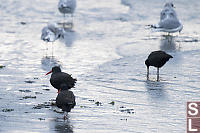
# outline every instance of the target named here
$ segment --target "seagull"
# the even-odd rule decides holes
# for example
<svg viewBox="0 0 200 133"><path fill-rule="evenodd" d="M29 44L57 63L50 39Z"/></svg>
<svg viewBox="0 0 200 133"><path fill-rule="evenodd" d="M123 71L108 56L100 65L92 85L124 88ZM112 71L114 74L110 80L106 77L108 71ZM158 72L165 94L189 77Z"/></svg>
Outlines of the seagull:
<svg viewBox="0 0 200 133"><path fill-rule="evenodd" d="M164 9L168 9L166 8L170 9L174 9L175 7L173 3L171 2L169 2L164 5Z"/></svg>
<svg viewBox="0 0 200 133"><path fill-rule="evenodd" d="M51 71L50 71L47 73L45 74L47 75L51 73L52 73L50 80L51 85L58 90L58 94L62 88L61 85L63 85L67 86L67 89L70 89L74 87L77 80L78 79L73 78L70 74L63 72L61 72L61 70L59 66L54 66Z"/></svg>
<svg viewBox="0 0 200 133"><path fill-rule="evenodd" d="M42 32L41 39L46 42L53 42L59 38L61 34L61 29L59 29L55 23L50 23L42 29Z"/></svg>
<svg viewBox="0 0 200 133"><path fill-rule="evenodd" d="M173 3L166 3L163 10L161 11L160 16L160 22L158 24L154 25L149 25L150 27L154 29L154 31L163 32L168 32L168 34L170 33L181 32L183 28L183 26L179 20L177 16L175 9L174 11L174 7Z"/></svg>
<svg viewBox="0 0 200 133"><path fill-rule="evenodd" d="M59 0L58 7L58 11L59 9L60 13L64 14L64 18L65 18L65 14L71 14L72 20L73 23L73 14L75 10L76 6L76 0Z"/></svg>
<svg viewBox="0 0 200 133"><path fill-rule="evenodd" d="M159 50L160 51L155 51L151 52L147 59L146 58L145 64L147 67L147 80L149 80L149 67L152 66L156 67L157 69L157 81L159 81L159 68L161 68L170 58L174 58L172 56L163 51Z"/></svg>
<svg viewBox="0 0 200 133"><path fill-rule="evenodd" d="M54 23L50 23L42 29L41 39L46 42L52 42L52 57L53 55L53 42L59 38L60 38L60 37L62 34L62 30L56 26L58 25Z"/></svg>
<svg viewBox="0 0 200 133"><path fill-rule="evenodd" d="M61 84L61 89L56 98L56 104L58 108L62 109L63 112L64 110L64 120L66 120L66 117L65 112L67 112L67 113L71 111L72 107L73 109L76 104L75 100L75 96L74 96L73 92L68 90L69 89L67 85L65 84Z"/></svg>

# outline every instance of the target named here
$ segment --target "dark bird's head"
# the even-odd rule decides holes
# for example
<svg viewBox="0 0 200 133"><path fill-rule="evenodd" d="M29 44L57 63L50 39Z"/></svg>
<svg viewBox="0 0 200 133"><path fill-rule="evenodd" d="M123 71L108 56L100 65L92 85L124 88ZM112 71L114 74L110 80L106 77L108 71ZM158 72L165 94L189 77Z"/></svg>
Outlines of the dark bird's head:
<svg viewBox="0 0 200 133"><path fill-rule="evenodd" d="M174 57L168 54L166 54L165 62L166 60L166 62L171 58L172 58Z"/></svg>
<svg viewBox="0 0 200 133"><path fill-rule="evenodd" d="M173 58L173 56L169 55L169 58Z"/></svg>
<svg viewBox="0 0 200 133"><path fill-rule="evenodd" d="M59 66L54 66L51 71L50 71L47 73L45 74L47 75L51 73L54 73L52 74L56 73L61 72L61 70Z"/></svg>
<svg viewBox="0 0 200 133"><path fill-rule="evenodd" d="M148 59L145 60L145 65L149 68L150 65Z"/></svg>

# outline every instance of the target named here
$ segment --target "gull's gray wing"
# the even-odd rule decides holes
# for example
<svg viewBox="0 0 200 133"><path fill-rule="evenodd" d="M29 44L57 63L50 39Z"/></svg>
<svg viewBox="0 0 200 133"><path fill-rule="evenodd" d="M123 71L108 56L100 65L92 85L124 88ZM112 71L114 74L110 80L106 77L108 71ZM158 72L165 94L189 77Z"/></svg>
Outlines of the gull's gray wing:
<svg viewBox="0 0 200 133"><path fill-rule="evenodd" d="M177 28L182 24L176 19L168 18L170 19L166 19L162 21L160 21L158 25L159 25L159 28L169 29L173 29Z"/></svg>

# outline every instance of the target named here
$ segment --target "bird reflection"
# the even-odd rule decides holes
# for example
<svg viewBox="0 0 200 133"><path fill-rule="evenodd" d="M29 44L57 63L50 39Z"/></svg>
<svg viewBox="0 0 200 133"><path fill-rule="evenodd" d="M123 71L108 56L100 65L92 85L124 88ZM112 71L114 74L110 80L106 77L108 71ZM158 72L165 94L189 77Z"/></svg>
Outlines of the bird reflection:
<svg viewBox="0 0 200 133"><path fill-rule="evenodd" d="M57 66L61 66L61 62L58 60L53 56L44 56L41 61L42 67L43 70L48 71L52 69L52 67Z"/></svg>
<svg viewBox="0 0 200 133"><path fill-rule="evenodd" d="M164 35L166 36L162 36L160 45L160 49L164 51L175 51L176 49L175 37L170 35Z"/></svg>
<svg viewBox="0 0 200 133"><path fill-rule="evenodd" d="M61 37L60 36L60 41L64 43L67 47L71 47L72 46L74 41L76 38L76 32L69 28L63 28L63 32L64 31Z"/></svg>
<svg viewBox="0 0 200 133"><path fill-rule="evenodd" d="M69 116L67 116L67 118L64 122L63 119L57 118L55 121L55 132L60 133L73 133L73 127L70 123Z"/></svg>
<svg viewBox="0 0 200 133"><path fill-rule="evenodd" d="M71 47L73 43L76 38L76 33L73 29L73 28L70 24L66 23L64 25L66 26L63 26L63 23L57 23L57 24L62 32L60 32L60 36L59 40L65 44L66 44L67 47Z"/></svg>
<svg viewBox="0 0 200 133"><path fill-rule="evenodd" d="M165 97L164 87L164 83L162 82L150 81L146 81L145 84L146 89L147 87L147 91L152 99L165 99L166 95Z"/></svg>

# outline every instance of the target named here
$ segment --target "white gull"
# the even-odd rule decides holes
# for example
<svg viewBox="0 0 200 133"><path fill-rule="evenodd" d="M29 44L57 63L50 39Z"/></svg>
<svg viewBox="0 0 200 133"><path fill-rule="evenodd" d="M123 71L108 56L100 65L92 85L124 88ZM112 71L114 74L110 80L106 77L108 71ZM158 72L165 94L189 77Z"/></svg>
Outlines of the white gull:
<svg viewBox="0 0 200 133"><path fill-rule="evenodd" d="M163 32L173 33L176 32L181 32L183 28L183 26L179 20L177 16L176 11L174 9L174 5L171 3L166 3L163 10L161 11L160 16L160 22L158 24L154 25L150 25L153 29L154 31Z"/></svg>

